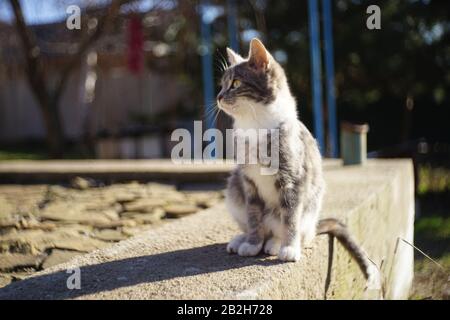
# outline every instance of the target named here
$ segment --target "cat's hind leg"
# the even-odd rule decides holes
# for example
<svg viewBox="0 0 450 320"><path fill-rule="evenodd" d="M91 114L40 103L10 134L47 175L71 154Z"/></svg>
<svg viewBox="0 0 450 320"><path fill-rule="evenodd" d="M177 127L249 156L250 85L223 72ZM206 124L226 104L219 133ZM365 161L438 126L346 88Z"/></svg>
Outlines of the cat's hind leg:
<svg viewBox="0 0 450 320"><path fill-rule="evenodd" d="M318 214L314 213L310 213L305 215L304 216L301 220L300 229L301 239L301 243L302 247L311 247L313 241L316 236L317 225L318 219Z"/></svg>
<svg viewBox="0 0 450 320"><path fill-rule="evenodd" d="M318 201L312 202L307 206L306 206L305 210L302 215L299 227L301 236L301 243L302 247L311 247L312 243L315 238L317 234L317 227L321 205L321 197L319 197Z"/></svg>

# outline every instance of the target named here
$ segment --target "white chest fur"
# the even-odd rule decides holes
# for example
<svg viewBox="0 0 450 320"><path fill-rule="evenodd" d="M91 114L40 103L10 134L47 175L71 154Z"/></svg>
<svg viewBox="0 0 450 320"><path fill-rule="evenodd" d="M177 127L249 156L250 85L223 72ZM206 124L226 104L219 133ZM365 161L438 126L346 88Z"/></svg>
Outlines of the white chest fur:
<svg viewBox="0 0 450 320"><path fill-rule="evenodd" d="M244 173L254 182L257 187L259 196L263 199L267 206L272 207L277 206L279 200L278 196L278 192L275 186L276 179L276 175L265 175L261 174L261 166L258 164L253 164L251 165L246 165L244 168Z"/></svg>

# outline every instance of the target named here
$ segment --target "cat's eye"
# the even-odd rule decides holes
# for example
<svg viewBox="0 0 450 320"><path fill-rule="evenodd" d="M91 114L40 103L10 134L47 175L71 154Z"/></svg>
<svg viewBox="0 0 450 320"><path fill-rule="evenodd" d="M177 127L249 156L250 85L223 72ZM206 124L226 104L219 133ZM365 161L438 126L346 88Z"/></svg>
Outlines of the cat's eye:
<svg viewBox="0 0 450 320"><path fill-rule="evenodd" d="M237 79L233 81L232 84L232 88L234 89L238 88L241 84L241 81Z"/></svg>

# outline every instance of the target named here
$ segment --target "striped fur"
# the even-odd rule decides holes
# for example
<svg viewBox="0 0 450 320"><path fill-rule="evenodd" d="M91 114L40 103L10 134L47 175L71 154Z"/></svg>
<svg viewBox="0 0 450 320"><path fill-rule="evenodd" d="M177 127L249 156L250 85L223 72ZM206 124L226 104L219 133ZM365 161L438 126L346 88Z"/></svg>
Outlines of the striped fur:
<svg viewBox="0 0 450 320"><path fill-rule="evenodd" d="M369 259L367 253L358 245L349 232L345 224L338 220L331 218L319 220L317 228L317 235L328 234L334 236L346 249L351 255L357 263L364 275L367 280L371 275L368 271L372 268L373 264Z"/></svg>

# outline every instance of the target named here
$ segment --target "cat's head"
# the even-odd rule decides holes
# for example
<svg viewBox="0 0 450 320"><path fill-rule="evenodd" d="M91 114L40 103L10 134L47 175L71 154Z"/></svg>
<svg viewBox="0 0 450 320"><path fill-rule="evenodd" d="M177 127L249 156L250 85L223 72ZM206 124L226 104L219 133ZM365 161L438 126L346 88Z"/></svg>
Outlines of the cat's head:
<svg viewBox="0 0 450 320"><path fill-rule="evenodd" d="M286 77L283 70L280 66L266 49L260 40L253 38L250 43L248 57L244 58L229 48L227 48L229 67L225 70L221 80L221 89L217 97L217 101L218 107L236 119L250 116L267 111L273 103L282 89L287 88L287 84Z"/></svg>

